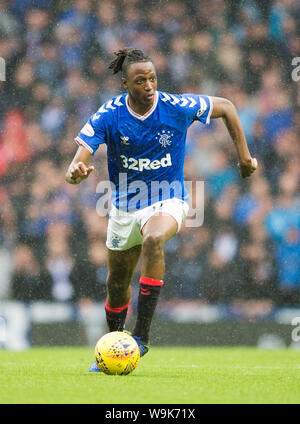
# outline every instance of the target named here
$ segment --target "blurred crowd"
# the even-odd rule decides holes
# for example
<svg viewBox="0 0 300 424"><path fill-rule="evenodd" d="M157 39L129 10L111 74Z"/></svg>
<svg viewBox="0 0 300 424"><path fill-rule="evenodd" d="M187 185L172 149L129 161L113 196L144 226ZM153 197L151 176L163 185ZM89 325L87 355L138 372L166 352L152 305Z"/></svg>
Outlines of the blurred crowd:
<svg viewBox="0 0 300 424"><path fill-rule="evenodd" d="M44 300L84 303L104 300L106 272L106 237L107 217L100 217L95 208L100 195L96 193L97 182L107 179L106 151L102 145L94 157L95 172L82 184L73 187L65 182L65 174L77 148L74 138L90 116L109 98L122 92L119 76L113 76L108 67L114 52L123 47L134 46L143 50L152 57L158 73L158 89L172 93L198 93L229 98L237 107L251 153L258 161L258 171L249 179L242 180L238 174L236 151L222 120L213 120L209 127L194 123L188 131L185 176L188 181L205 181L205 213L203 226L196 228L185 227L166 246L166 276L161 301L195 300L205 303L230 304L242 313L252 309L265 311L274 306L300 305L300 86L292 75L292 59L300 56L300 4L298 0L188 0L184 1L174 0L1 0L0 5L0 56L6 61L6 81L0 81L0 297L27 301ZM138 282L139 264L134 285Z"/></svg>

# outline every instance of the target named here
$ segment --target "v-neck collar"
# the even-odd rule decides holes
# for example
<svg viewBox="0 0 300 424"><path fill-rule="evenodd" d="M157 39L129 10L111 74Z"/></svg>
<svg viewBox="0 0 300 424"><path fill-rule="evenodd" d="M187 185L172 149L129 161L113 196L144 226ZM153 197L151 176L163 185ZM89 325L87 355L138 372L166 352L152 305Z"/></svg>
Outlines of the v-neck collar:
<svg viewBox="0 0 300 424"><path fill-rule="evenodd" d="M154 100L153 104L150 110L143 115L140 115L133 111L133 109L131 109L128 103L128 93L126 96L125 101L128 112L136 118L143 121L144 120L148 118L154 111L156 108L158 102L158 98L159 96L157 91L155 91Z"/></svg>

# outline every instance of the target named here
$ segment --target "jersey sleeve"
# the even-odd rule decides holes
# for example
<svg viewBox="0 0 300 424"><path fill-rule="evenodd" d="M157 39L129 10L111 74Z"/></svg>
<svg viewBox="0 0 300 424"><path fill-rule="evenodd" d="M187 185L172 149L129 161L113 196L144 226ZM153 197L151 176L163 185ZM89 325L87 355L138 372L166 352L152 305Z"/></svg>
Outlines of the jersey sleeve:
<svg viewBox="0 0 300 424"><path fill-rule="evenodd" d="M181 103L178 104L184 112L191 121L197 120L205 124L210 124L210 117L213 109L213 105L212 101L210 97L206 95L187 94L183 94Z"/></svg>
<svg viewBox="0 0 300 424"><path fill-rule="evenodd" d="M80 131L74 141L79 145L83 146L89 150L92 155L94 155L100 144L106 143L106 132L105 119L102 114L100 114L99 111L92 115Z"/></svg>

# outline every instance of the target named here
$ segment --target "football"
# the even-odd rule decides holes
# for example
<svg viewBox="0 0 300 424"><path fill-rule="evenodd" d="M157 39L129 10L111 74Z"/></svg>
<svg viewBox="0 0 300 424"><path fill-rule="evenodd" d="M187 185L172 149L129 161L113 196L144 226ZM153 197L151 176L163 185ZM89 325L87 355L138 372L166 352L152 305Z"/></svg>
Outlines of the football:
<svg viewBox="0 0 300 424"><path fill-rule="evenodd" d="M130 334L118 331L114 331L106 334L97 341L95 348L95 360L99 369L106 374L111 375L126 375L132 372L138 365L140 358L140 352L136 341Z"/></svg>

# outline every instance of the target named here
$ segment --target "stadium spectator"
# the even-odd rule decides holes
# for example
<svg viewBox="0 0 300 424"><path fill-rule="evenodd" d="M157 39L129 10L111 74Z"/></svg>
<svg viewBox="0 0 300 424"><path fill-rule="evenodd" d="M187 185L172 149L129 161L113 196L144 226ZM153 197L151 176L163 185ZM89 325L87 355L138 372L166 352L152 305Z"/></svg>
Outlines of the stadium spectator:
<svg viewBox="0 0 300 424"><path fill-rule="evenodd" d="M78 258L78 261L72 270L70 277L73 286L74 292L73 298L75 302L80 303L87 300L94 302L105 301L106 297L106 281L107 267L106 265L107 257L105 245L102 241L97 240L90 243L88 248L87 259L82 258Z"/></svg>
<svg viewBox="0 0 300 424"><path fill-rule="evenodd" d="M13 271L11 285L11 298L15 300L21 300L27 302L40 300L47 301L53 300L52 293L52 279L48 272L42 267L36 258L32 249L27 245L18 245L14 251L13 256Z"/></svg>
<svg viewBox="0 0 300 424"><path fill-rule="evenodd" d="M279 296L277 300L278 304L298 305L300 301L300 228L292 228L287 230L283 241L277 246L276 256L278 271Z"/></svg>
<svg viewBox="0 0 300 424"><path fill-rule="evenodd" d="M72 300L74 290L71 281L70 277L73 265L73 260L70 254L69 247L65 240L50 238L47 242L47 253L46 266L49 273L52 279L51 291L53 299L57 301L68 301Z"/></svg>
<svg viewBox="0 0 300 424"><path fill-rule="evenodd" d="M213 159L213 167L214 171L211 175L207 177L208 192L211 197L216 200L219 196L220 197L226 188L227 187L236 183L238 178L238 174L236 170L229 164L228 155L224 151L218 150L220 151L215 152Z"/></svg>

